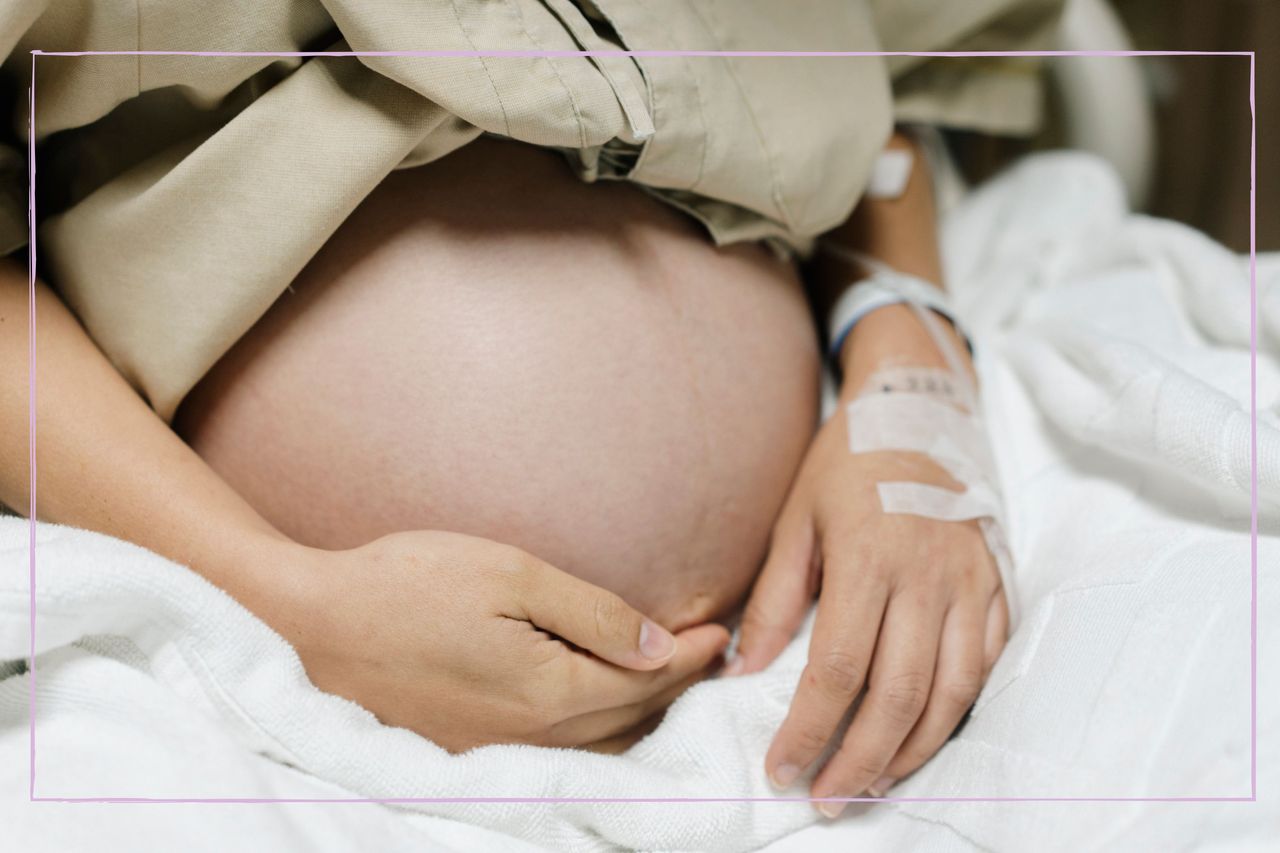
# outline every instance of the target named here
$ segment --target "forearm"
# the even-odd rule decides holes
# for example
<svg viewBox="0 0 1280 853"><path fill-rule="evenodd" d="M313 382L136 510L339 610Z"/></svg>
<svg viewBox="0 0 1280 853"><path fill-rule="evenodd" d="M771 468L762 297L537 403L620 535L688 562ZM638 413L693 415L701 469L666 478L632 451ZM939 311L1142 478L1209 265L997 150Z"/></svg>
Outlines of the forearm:
<svg viewBox="0 0 1280 853"><path fill-rule="evenodd" d="M36 352L37 514L40 519L94 530L136 543L189 566L257 610L267 584L260 573L280 570L245 558L285 540L161 421L102 355L67 308L42 284L36 294ZM8 260L0 265L0 415L0 501L23 512L28 508L29 470L29 393L28 286L26 272Z"/></svg>
<svg viewBox="0 0 1280 853"><path fill-rule="evenodd" d="M899 132L890 139L889 148L911 148L915 153L913 169L902 194L896 198L864 198L848 220L822 237L824 243L864 253L902 272L944 288L937 227L937 215L926 157L913 140ZM855 394L874 370L888 361L921 366L945 366L944 358L910 308L902 304L877 309L858 322L837 355L843 376L842 395ZM810 278L818 310L825 316L843 291L870 272L836 254L820 252L811 265ZM968 364L965 345L947 322L942 326Z"/></svg>

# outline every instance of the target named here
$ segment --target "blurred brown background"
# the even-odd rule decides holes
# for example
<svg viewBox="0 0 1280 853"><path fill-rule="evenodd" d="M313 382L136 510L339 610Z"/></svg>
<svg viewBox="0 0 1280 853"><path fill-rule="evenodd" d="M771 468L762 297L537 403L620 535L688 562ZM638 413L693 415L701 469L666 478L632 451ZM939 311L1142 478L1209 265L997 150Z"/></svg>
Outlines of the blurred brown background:
<svg viewBox="0 0 1280 853"><path fill-rule="evenodd" d="M1250 115L1248 97L1249 57L1145 57L1140 60L1155 108L1156 158L1146 212L1188 223L1242 253L1249 249ZM1136 50L1256 50L1255 102L1257 121L1257 250L1280 251L1280 152L1275 143L1280 127L1280 0L1111 0L1110 4L1122 20ZM1044 130L1035 140L1018 141L960 135L955 141L960 163L971 178L983 178L1023 152L1063 145L1058 101L1052 87L1048 91L1048 116ZM1073 62L1112 62L1117 60L1069 59Z"/></svg>
<svg viewBox="0 0 1280 853"><path fill-rule="evenodd" d="M1248 57L1162 57L1144 59L1156 95L1159 149L1150 212L1190 223L1239 251L1248 250L1249 146ZM1138 49L1199 50L1256 50L1257 182L1257 238L1259 251L1280 250L1280 153L1275 144L1280 115L1280 1L1261 0L1113 0L1114 7L1124 21Z"/></svg>

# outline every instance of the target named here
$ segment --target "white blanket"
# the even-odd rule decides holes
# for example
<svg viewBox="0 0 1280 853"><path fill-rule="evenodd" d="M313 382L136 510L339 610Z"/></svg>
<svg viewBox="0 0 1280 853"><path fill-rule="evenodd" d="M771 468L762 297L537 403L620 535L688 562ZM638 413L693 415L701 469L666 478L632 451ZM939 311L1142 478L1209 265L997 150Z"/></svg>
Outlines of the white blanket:
<svg viewBox="0 0 1280 853"><path fill-rule="evenodd" d="M975 335L1006 496L1023 618L965 728L921 771L892 792L903 797L1249 797L1250 790L1249 298L1247 264L1188 228L1127 214L1115 177L1092 158L1058 153L1029 160L965 200L947 219L944 248L957 305ZM292 650L268 628L197 575L132 545L81 531L40 525L36 555L36 793L37 797L241 798L427 797L770 798L761 762L803 665L807 634L764 674L703 683L680 698L658 731L621 757L525 747L490 747L457 757L309 685ZM852 807L836 824L809 827L817 816L804 803L340 804L28 804L28 673L14 661L29 654L27 525L0 518L0 786L0 820L22 850L113 849L595 849L748 850L774 842L778 850L861 843L869 849L1153 849L1213 842L1235 849L1280 837L1274 792L1269 803L891 803ZM1280 705L1273 697L1280 638L1267 625L1279 604L1273 570L1280 555L1274 511L1280 503L1280 258L1266 259L1259 276L1258 463L1263 534L1259 541L1259 789L1280 788Z"/></svg>

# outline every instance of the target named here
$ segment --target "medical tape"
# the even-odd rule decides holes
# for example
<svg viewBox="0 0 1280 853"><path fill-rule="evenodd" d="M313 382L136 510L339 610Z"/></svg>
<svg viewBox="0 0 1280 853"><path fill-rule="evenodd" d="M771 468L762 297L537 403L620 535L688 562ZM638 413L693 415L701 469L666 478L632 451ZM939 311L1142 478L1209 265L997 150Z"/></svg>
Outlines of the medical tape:
<svg viewBox="0 0 1280 853"><path fill-rule="evenodd" d="M877 483L877 494L884 513L906 514L949 522L976 521L1005 587L1011 621L1014 617L1013 562L1004 529L1004 509L995 462L981 415L977 389L956 346L940 318L918 302L907 299L908 304L936 345L948 368L888 366L876 371L846 408L849 448L855 454L883 451L903 451L923 454L947 473L963 490L957 490L919 482L895 481Z"/></svg>
<svg viewBox="0 0 1280 853"><path fill-rule="evenodd" d="M969 462L985 475L989 454L982 425L977 419L944 402L914 393L877 392L858 397L847 406L850 448L854 454L887 450L902 450L923 453L940 462L947 461Z"/></svg>
<svg viewBox="0 0 1280 853"><path fill-rule="evenodd" d="M874 384L869 380L862 390L862 394L874 390L884 393L896 392L901 393L922 394L958 407L963 407L963 395L951 372L943 368L920 367L903 367L881 366L874 375Z"/></svg>
<svg viewBox="0 0 1280 853"><path fill-rule="evenodd" d="M876 485L883 511L887 513L911 514L946 521L963 521L995 516L1000 513L999 500L989 487L979 484L972 484L962 493L940 487L912 482L885 482Z"/></svg>
<svg viewBox="0 0 1280 853"><path fill-rule="evenodd" d="M876 389L855 398L846 408L849 448L855 454L883 451L920 452L942 468L966 490L958 491L912 483L892 484L896 488L880 489L882 508L887 512L907 513L945 520L969 519L987 516L998 518L1002 515L993 457L990 453L981 420L954 405L919 393L886 392L878 389L884 387L874 374L868 387Z"/></svg>
<svg viewBox="0 0 1280 853"><path fill-rule="evenodd" d="M978 452L982 455L968 455L961 453L955 444L946 435L937 439L931 449L925 452L928 456L941 464L953 478L961 482L970 483L979 482L994 486L994 466L984 445L979 445Z"/></svg>
<svg viewBox="0 0 1280 853"><path fill-rule="evenodd" d="M1016 602L1014 591L1013 562L1003 524L994 518L980 518L978 523L989 552L995 561L1005 589L1011 624L1016 616Z"/></svg>

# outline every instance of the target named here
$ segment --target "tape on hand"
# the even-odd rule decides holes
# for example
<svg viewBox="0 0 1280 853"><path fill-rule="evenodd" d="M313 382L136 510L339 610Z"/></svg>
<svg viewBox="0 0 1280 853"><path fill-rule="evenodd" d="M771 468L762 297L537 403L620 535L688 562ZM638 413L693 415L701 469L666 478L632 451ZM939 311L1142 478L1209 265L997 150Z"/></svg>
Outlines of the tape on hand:
<svg viewBox="0 0 1280 853"><path fill-rule="evenodd" d="M1004 509L995 463L978 403L977 389L951 339L946 335L940 320L924 307L909 303L941 352L949 368L892 366L875 371L846 408L849 449L854 454L888 451L921 452L965 488L963 492L919 482L899 481L877 483L877 493L884 513L913 515L943 521L976 520L1004 584L1011 622L1014 618L1013 565L1004 530Z"/></svg>

